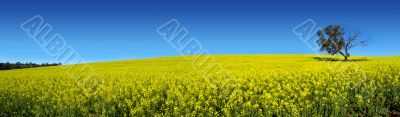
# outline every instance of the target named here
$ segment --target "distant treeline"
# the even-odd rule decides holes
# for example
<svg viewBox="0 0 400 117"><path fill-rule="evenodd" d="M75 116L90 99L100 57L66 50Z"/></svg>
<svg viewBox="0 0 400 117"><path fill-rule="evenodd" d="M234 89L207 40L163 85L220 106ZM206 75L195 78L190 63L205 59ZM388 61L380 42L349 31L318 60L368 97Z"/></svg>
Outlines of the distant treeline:
<svg viewBox="0 0 400 117"><path fill-rule="evenodd" d="M12 63L7 62L5 63L0 63L0 70L7 70L16 69L31 68L39 67L50 66L54 66L63 65L60 63L46 63L38 64L30 62L28 63L20 63L22 62Z"/></svg>

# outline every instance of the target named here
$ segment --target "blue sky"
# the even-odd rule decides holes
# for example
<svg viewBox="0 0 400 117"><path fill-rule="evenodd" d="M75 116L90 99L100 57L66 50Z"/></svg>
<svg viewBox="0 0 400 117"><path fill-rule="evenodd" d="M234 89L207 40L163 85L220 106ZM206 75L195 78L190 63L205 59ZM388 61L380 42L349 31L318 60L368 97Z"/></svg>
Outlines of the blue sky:
<svg viewBox="0 0 400 117"><path fill-rule="evenodd" d="M88 61L102 61L179 55L179 52L169 45L156 31L158 27L172 19L176 19L190 32L191 36L196 37L211 54L310 54L314 53L291 31L294 27L308 19L312 19L321 27L331 24L341 24L362 33L363 37L370 40L369 46L352 50L352 55L377 55L381 56L400 55L400 41L398 34L400 34L400 3L394 0L364 1L337 0L333 1L316 0L302 1L276 0L272 1L250 0L199 0L195 1L183 0L174 0L170 1L160 0L142 0L138 1L118 0L85 0L56 0L40 0L34 1L12 0L2 0L0 4L0 61L17 61L52 62L56 59L51 57L24 32L19 27L23 22L36 15L40 15L53 27L54 31L62 35L70 46L74 48L81 57Z"/></svg>

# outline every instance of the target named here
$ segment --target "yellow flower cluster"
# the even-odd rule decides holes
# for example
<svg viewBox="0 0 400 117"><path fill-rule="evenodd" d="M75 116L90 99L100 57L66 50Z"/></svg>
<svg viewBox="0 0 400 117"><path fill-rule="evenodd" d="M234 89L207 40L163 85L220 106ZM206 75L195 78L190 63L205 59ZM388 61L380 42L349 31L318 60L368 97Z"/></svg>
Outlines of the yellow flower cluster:
<svg viewBox="0 0 400 117"><path fill-rule="evenodd" d="M88 64L94 69L95 74L81 73L74 75L69 74L67 70L62 67L48 67L16 70L0 71L0 116L354 116L385 116L391 111L400 111L400 57L369 57L367 61L342 62L338 61L334 62L320 61L313 59L314 55L215 55L216 59L228 73L206 76L192 68L192 62L182 57L170 57L95 63ZM79 85L83 83L90 84L96 82L95 86ZM81 77L92 77L92 80L85 80ZM79 65L74 69L79 69Z"/></svg>

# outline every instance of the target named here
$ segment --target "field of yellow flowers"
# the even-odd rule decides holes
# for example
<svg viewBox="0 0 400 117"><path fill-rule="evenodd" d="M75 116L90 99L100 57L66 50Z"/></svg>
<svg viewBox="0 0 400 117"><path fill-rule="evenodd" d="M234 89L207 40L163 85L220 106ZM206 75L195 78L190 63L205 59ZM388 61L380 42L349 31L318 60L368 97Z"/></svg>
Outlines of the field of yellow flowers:
<svg viewBox="0 0 400 117"><path fill-rule="evenodd" d="M0 116L383 116L400 111L400 57L352 57L352 62L334 61L330 62L325 60L317 59L316 55L214 55L215 59L225 70L227 74L203 75L192 67L193 62L183 57L168 57L93 63L87 64L93 68L93 73L83 71L72 75L64 66L59 66L25 69L0 71ZM71 69L81 69L83 65L78 65Z"/></svg>

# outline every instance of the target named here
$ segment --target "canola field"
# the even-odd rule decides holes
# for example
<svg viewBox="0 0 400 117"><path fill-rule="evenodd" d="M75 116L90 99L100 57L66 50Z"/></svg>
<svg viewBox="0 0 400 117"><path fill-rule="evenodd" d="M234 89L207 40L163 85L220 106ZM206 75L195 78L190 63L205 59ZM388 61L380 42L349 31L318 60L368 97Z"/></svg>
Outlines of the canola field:
<svg viewBox="0 0 400 117"><path fill-rule="evenodd" d="M381 116L394 115L400 111L400 57L351 57L351 62L335 61L330 62L312 55L213 55L218 63L227 72L222 74L204 75L193 67L193 61L189 60L184 57L167 57L92 63L88 64L94 72L86 71L70 72L84 67L84 65L71 65L0 71L0 116Z"/></svg>

